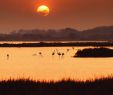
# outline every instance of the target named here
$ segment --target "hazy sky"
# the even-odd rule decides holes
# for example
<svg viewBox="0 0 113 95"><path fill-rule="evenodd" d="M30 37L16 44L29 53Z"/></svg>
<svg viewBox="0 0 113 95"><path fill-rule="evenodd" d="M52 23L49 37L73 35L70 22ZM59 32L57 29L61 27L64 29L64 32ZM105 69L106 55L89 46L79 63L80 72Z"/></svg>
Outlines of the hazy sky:
<svg viewBox="0 0 113 95"><path fill-rule="evenodd" d="M109 26L113 25L113 0L0 0L0 32L6 33L4 32L10 32L14 30L23 29L32 29L36 28L41 29L47 29L51 28L51 29L55 28L56 29L70 27L82 30L85 29L94 27L99 26ZM45 17L41 16L36 12L36 8L42 4L44 4L49 6L51 11L49 15Z"/></svg>

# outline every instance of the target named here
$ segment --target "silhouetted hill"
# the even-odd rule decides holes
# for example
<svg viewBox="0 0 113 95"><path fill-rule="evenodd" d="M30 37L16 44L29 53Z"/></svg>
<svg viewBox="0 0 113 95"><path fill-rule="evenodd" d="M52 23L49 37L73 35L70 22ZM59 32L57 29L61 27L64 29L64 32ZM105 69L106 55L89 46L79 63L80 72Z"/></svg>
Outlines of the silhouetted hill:
<svg viewBox="0 0 113 95"><path fill-rule="evenodd" d="M113 40L113 26L105 27L106 26L102 27L98 27L93 29L86 30L82 32L82 35L84 35L84 39L87 40L102 40L106 41L104 40L111 41Z"/></svg>
<svg viewBox="0 0 113 95"><path fill-rule="evenodd" d="M105 26L107 27L99 27L92 29L81 31L76 30L71 28L62 29L58 30L53 29L45 30L33 29L35 30L22 30L14 31L9 34L0 34L0 40L3 41L13 41L11 40L16 41L113 41L113 26L107 26L109 27Z"/></svg>

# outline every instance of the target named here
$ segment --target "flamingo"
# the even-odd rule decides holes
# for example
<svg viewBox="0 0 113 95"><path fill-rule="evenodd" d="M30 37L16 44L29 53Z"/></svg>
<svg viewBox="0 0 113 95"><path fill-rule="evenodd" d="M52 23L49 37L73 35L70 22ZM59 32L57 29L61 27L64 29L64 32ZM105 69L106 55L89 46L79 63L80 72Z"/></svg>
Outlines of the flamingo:
<svg viewBox="0 0 113 95"><path fill-rule="evenodd" d="M38 54L42 56L42 52L38 52L40 53Z"/></svg>
<svg viewBox="0 0 113 95"><path fill-rule="evenodd" d="M72 47L73 50L76 48Z"/></svg>
<svg viewBox="0 0 113 95"><path fill-rule="evenodd" d="M62 53L62 57L63 56L66 54Z"/></svg>
<svg viewBox="0 0 113 95"><path fill-rule="evenodd" d="M52 55L53 57L55 54L55 52L53 52Z"/></svg>
<svg viewBox="0 0 113 95"><path fill-rule="evenodd" d="M59 55L59 58L62 54L60 52L56 53Z"/></svg>
<svg viewBox="0 0 113 95"><path fill-rule="evenodd" d="M67 52L71 51L69 50L71 49L67 49Z"/></svg>
<svg viewBox="0 0 113 95"><path fill-rule="evenodd" d="M9 54L7 54L7 61L9 58Z"/></svg>

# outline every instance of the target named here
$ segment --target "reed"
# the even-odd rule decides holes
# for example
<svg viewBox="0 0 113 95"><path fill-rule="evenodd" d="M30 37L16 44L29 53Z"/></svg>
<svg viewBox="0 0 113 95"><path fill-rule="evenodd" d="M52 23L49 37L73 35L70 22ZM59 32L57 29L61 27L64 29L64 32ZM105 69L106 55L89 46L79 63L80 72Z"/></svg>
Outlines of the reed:
<svg viewBox="0 0 113 95"><path fill-rule="evenodd" d="M29 79L25 79L11 80L12 79L5 81L5 80L0 82L0 95L113 95L113 77L107 77L109 78L105 78L97 79L93 81L89 80L84 82L85 81L76 81L68 79L69 80L63 80L55 82L53 81L48 82L44 81L34 81Z"/></svg>

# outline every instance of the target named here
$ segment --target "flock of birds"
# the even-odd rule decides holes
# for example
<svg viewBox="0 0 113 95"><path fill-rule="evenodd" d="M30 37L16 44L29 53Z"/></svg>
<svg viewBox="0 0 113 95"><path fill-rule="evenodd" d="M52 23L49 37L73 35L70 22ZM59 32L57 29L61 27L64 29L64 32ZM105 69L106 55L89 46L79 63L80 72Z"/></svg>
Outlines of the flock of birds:
<svg viewBox="0 0 113 95"><path fill-rule="evenodd" d="M57 56L62 57L66 54L58 51L60 50L57 49L53 51L51 55L54 56L55 55L59 55ZM44 53L40 52L37 54L33 54L33 56L35 56L40 55L42 58L43 54ZM8 53L7 55L7 59L9 59L10 55ZM66 51L68 52L72 49L68 49ZM73 50L76 48L72 47Z"/></svg>
<svg viewBox="0 0 113 95"><path fill-rule="evenodd" d="M52 56L57 55L60 57L62 57L66 54L62 52L61 51L60 53L58 49L57 49L55 50L51 53ZM43 53L41 52L39 52L38 55L43 56ZM65 50L68 52L71 50L69 49ZM37 56L37 54L33 54L33 56ZM74 50L74 47L71 48Z"/></svg>

